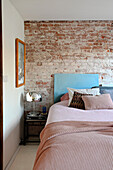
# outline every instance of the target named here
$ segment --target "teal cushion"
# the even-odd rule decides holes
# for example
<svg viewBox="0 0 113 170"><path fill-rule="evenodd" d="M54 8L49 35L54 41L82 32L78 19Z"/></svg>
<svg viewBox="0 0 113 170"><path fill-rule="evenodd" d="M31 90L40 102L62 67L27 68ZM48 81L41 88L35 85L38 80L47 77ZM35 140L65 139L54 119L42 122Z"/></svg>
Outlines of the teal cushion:
<svg viewBox="0 0 113 170"><path fill-rule="evenodd" d="M102 89L100 90L101 94L110 94L110 95L112 99L113 102L113 89Z"/></svg>

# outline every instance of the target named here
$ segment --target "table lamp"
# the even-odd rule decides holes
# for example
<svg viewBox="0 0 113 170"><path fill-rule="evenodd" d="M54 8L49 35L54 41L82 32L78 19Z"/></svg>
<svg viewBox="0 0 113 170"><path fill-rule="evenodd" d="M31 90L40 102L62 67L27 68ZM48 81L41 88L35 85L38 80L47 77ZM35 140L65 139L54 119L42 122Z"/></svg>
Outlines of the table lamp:
<svg viewBox="0 0 113 170"><path fill-rule="evenodd" d="M39 113L35 111L35 102L39 102L42 101L42 98L41 94L34 92L28 92L26 95L26 101L31 102L33 102L33 111L29 113L30 115L34 116L38 114L39 114Z"/></svg>

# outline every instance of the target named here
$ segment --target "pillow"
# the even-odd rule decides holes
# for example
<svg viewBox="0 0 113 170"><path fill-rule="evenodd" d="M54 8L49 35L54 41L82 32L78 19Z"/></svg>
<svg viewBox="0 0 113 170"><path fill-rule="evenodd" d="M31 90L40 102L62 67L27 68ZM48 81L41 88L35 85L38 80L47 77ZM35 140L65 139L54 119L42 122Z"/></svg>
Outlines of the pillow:
<svg viewBox="0 0 113 170"><path fill-rule="evenodd" d="M99 90L99 88L89 89L78 89L66 88L68 89L69 97L69 101L68 106L69 106L71 102L73 97L74 91L82 94L89 94L96 95L100 95Z"/></svg>
<svg viewBox="0 0 113 170"><path fill-rule="evenodd" d="M70 94L66 93L60 98L61 101L68 100L69 100L69 95Z"/></svg>
<svg viewBox="0 0 113 170"><path fill-rule="evenodd" d="M82 99L82 96L86 96L91 95L93 94L83 94L76 92L75 91L71 102L69 106L70 107L72 107L80 109L85 109L85 107L84 103Z"/></svg>
<svg viewBox="0 0 113 170"><path fill-rule="evenodd" d="M82 96L83 102L84 100L85 108L86 110L90 110L105 109L113 109L113 104L112 100L110 96L110 94L101 94L103 95L95 96Z"/></svg>
<svg viewBox="0 0 113 170"><path fill-rule="evenodd" d="M112 99L113 102L113 89L102 89L100 90L101 94L110 94L110 95Z"/></svg>

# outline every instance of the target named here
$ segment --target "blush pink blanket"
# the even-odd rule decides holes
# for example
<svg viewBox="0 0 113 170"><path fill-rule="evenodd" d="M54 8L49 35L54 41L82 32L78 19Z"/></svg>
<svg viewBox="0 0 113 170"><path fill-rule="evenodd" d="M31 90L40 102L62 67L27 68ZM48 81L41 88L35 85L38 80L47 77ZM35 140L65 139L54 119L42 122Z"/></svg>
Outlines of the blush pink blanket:
<svg viewBox="0 0 113 170"><path fill-rule="evenodd" d="M113 122L113 109L94 110L86 110L78 109L66 106L68 105L68 100L66 101L60 102L55 104L50 107L49 113L47 121L46 125L47 124L52 123L52 122L69 121L84 121L101 122Z"/></svg>
<svg viewBox="0 0 113 170"><path fill-rule="evenodd" d="M38 149L35 161L33 170L113 170L113 122L84 122L66 121L58 122L49 124L45 127L41 133L41 142Z"/></svg>

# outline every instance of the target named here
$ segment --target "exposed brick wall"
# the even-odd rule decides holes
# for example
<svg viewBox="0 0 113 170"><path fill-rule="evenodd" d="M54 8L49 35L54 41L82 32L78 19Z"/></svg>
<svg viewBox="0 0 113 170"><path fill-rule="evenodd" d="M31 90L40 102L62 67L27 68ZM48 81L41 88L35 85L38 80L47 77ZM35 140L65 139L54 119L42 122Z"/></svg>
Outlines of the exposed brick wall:
<svg viewBox="0 0 113 170"><path fill-rule="evenodd" d="M53 74L56 73L98 73L100 76L100 83L109 84L113 83L113 28L112 21L49 21L45 22L31 21L25 21L25 31L26 53L27 53L26 60L26 79L25 92L33 90L40 91L43 97L43 101L38 104L37 102L37 107L44 105L48 107L53 103ZM27 111L31 107L30 104L26 103L25 108Z"/></svg>

